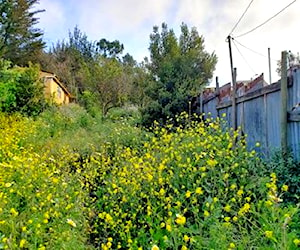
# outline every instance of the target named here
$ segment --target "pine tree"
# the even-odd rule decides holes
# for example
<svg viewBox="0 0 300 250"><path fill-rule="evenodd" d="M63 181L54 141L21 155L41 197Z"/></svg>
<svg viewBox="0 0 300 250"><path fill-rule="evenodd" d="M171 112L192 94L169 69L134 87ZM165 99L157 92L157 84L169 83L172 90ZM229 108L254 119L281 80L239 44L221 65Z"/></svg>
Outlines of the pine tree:
<svg viewBox="0 0 300 250"><path fill-rule="evenodd" d="M36 62L38 57L45 45L42 39L43 32L39 29L35 27L38 22L38 18L35 16L39 13L44 11L33 9L34 6L39 3L39 0L0 0L0 57L11 61L15 64L24 66L28 64L29 61Z"/></svg>

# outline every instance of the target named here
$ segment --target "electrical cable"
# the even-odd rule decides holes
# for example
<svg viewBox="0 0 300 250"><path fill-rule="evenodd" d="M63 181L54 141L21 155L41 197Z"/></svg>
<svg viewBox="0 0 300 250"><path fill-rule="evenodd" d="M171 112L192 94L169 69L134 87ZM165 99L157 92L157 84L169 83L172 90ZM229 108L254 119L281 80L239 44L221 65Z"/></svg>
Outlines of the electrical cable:
<svg viewBox="0 0 300 250"><path fill-rule="evenodd" d="M261 27L270 21L281 13L286 9L296 2L298 0L294 0L274 15L269 18L265 21L259 25L248 31L237 36L234 37L237 38L238 38L246 35L252 32Z"/></svg>
<svg viewBox="0 0 300 250"><path fill-rule="evenodd" d="M241 46L245 48L246 49L247 49L252 52L263 57L267 58L269 57L265 55L250 48L242 44L237 40L233 38L231 39L233 40ZM272 61L277 61L275 62L279 61L271 58Z"/></svg>
<svg viewBox="0 0 300 250"><path fill-rule="evenodd" d="M248 62L239 49L236 44L234 40L233 39L233 43L240 55L251 70L254 74L255 76L256 73L253 69Z"/></svg>
<svg viewBox="0 0 300 250"><path fill-rule="evenodd" d="M229 36L233 33L236 28L246 13L253 2L255 0L251 0L247 7L241 16L238 21L234 26L229 34Z"/></svg>

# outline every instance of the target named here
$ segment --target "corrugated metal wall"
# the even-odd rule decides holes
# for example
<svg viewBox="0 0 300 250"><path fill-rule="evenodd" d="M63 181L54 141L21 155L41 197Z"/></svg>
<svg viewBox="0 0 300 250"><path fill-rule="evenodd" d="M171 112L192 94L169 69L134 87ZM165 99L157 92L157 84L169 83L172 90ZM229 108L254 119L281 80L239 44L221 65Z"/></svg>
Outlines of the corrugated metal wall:
<svg viewBox="0 0 300 250"><path fill-rule="evenodd" d="M237 99L237 125L242 127L243 132L249 137L247 137L248 149L254 149L256 142L260 142L261 146L260 150L262 154L267 157L280 148L281 143L280 108L281 102L280 87L277 83L277 87L269 91L270 85L259 90L253 93L254 98L245 98L241 97ZM226 113L226 119L230 127L232 122L231 117L231 102L227 105L222 105L222 103L218 103L217 95L216 97L203 102L203 110L206 114L210 112L212 117L220 116L224 113ZM291 111L293 107L300 104L300 69L298 68L291 72L293 83L288 89L288 111ZM295 158L300 159L300 122L288 122L288 145L293 151Z"/></svg>

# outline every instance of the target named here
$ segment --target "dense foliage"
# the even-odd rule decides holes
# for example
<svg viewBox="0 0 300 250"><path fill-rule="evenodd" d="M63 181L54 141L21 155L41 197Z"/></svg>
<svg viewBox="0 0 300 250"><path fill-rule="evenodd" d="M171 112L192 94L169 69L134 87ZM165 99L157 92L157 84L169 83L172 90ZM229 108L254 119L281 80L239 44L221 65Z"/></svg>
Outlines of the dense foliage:
<svg viewBox="0 0 300 250"><path fill-rule="evenodd" d="M151 100L143 110L143 121L144 125L151 125L155 119L164 123L167 118L188 110L188 102L199 93L200 89L204 87L212 76L217 60L215 53L210 54L204 50L204 38L199 35L195 27L190 30L186 24L181 24L181 33L179 39L177 39L173 30L168 28L167 24L163 23L161 29L161 34L157 26L153 27L153 32L150 36L150 61L148 65L149 69L154 80L147 88L146 93Z"/></svg>
<svg viewBox="0 0 300 250"><path fill-rule="evenodd" d="M40 1L36 0L1 0L0 5L0 58L2 57L13 62L15 64L22 66L28 65L29 61L36 63L40 54L41 54L45 44L42 40L43 32L35 26L37 25L39 19L35 16L43 10L35 10L36 4Z"/></svg>
<svg viewBox="0 0 300 250"><path fill-rule="evenodd" d="M0 60L0 111L8 113L17 112L28 115L36 115L42 111L45 108L46 104L44 93L43 85L39 78L40 70L38 65L34 65L30 64L28 68L12 67L10 61Z"/></svg>
<svg viewBox="0 0 300 250"><path fill-rule="evenodd" d="M258 159L255 152L247 152L243 137L233 146L239 133L225 129L223 120L209 120L205 123L201 122L190 122L185 115L180 118L182 124L188 121L185 127L173 127L171 124L164 128L154 127L152 133L143 131L133 126L135 119L134 113L118 110L111 112L105 121L99 116L92 117L82 108L76 105L45 111L36 121L16 115L10 116L0 115L0 169L0 249L174 249L296 249L300 245L299 212L295 204L286 205L282 200L283 195L289 193L289 187L284 184L278 185L276 173L267 172L263 162Z"/></svg>

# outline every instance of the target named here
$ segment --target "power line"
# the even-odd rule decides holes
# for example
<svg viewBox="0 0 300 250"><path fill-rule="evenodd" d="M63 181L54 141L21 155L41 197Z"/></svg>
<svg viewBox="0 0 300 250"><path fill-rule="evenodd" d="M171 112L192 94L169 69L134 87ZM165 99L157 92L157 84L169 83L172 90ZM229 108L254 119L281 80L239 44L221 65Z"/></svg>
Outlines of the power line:
<svg viewBox="0 0 300 250"><path fill-rule="evenodd" d="M234 45L235 45L236 48L240 55L251 70L255 75L256 73L253 69L248 62L239 49L236 44L234 40L232 40Z"/></svg>
<svg viewBox="0 0 300 250"><path fill-rule="evenodd" d="M245 48L246 49L247 49L252 52L263 57L268 58L267 56L250 48L242 44L238 41L236 39L232 38L233 40L241 46ZM271 58L272 61L277 61L275 62L279 61Z"/></svg>
<svg viewBox="0 0 300 250"><path fill-rule="evenodd" d="M248 34L254 31L267 23L277 16L281 13L286 9L296 2L298 0L294 0L274 15L269 18L265 21L259 25L248 31L235 37L236 38L238 38Z"/></svg>
<svg viewBox="0 0 300 250"><path fill-rule="evenodd" d="M255 0L251 0L247 7L241 16L238 21L234 26L229 34L230 35L231 35L238 25L246 13L253 2Z"/></svg>

